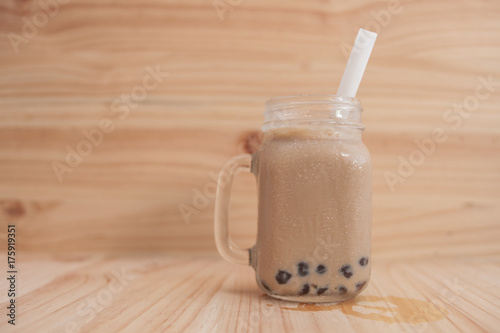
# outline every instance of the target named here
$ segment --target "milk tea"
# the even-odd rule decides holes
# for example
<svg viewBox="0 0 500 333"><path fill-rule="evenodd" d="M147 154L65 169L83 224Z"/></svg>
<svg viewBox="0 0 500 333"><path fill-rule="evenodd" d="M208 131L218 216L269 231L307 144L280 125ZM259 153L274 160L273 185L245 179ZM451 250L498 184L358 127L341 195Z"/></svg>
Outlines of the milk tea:
<svg viewBox="0 0 500 333"><path fill-rule="evenodd" d="M257 177L259 203L257 244L250 251L250 261L255 270L259 286L267 293L280 299L310 302L334 302L351 298L366 287L370 276L371 222L371 165L369 153L361 140L361 129L347 126L307 127L284 127L265 130L262 145L252 160L252 171Z"/></svg>

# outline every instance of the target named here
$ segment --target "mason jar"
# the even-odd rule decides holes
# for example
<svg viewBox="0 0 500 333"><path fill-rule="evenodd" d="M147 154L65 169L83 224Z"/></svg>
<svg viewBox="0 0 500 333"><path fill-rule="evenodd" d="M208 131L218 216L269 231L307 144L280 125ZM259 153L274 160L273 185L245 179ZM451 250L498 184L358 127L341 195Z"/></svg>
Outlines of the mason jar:
<svg viewBox="0 0 500 333"><path fill-rule="evenodd" d="M255 269L257 285L270 296L285 300L304 302L336 302L352 298L366 288L370 276L371 230L371 162L369 153L362 140L361 105L358 99L340 97L333 95L298 95L272 98L266 104L265 121L262 127L263 139L261 146L255 154L237 156L226 163L220 173L216 200L215 223L215 236L218 249L223 257L232 262L251 265ZM252 172L256 177L258 193L258 232L256 245L249 249L239 248L231 239L227 230L230 193L233 176L242 171Z"/></svg>

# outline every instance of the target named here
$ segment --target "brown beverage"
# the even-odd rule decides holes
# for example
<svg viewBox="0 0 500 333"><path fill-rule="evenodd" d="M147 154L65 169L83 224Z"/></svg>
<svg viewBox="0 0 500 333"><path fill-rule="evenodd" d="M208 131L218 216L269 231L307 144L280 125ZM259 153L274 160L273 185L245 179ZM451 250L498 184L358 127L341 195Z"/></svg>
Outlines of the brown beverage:
<svg viewBox="0 0 500 333"><path fill-rule="evenodd" d="M222 169L219 185L224 173L230 174L230 180L240 170L250 171L256 175L258 191L258 235L256 245L249 250L240 249L231 241L227 232L227 209L229 202L230 188L219 187L216 202L215 231L217 246L222 256L231 262L250 263L255 270L258 284L267 294L281 299L305 302L335 302L351 298L365 288L370 277L371 221L371 165L369 153L362 141L361 106L356 99L331 96L311 96L303 95L271 99L266 105L266 121L262 129L264 133L262 145L255 154L236 157Z"/></svg>
<svg viewBox="0 0 500 333"><path fill-rule="evenodd" d="M307 128L282 128L265 131L262 146L254 158L253 169L257 177L259 200L259 218L257 243L252 253L253 265L256 271L258 282L263 289L274 296L291 300L336 301L353 297L365 287L370 276L371 214L371 185L371 169L369 153L361 141L359 129L343 128Z"/></svg>

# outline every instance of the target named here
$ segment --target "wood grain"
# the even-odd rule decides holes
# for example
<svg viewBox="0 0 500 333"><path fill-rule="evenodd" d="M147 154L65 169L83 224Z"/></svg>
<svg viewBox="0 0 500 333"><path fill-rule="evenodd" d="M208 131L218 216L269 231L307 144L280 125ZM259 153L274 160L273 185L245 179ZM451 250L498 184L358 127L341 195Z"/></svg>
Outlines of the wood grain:
<svg viewBox="0 0 500 333"><path fill-rule="evenodd" d="M384 1L327 2L244 1L220 20L211 1L72 1L59 6L55 15L15 52L6 34L22 34L24 16L29 20L41 10L39 1L9 1L0 3L0 192L2 225L13 222L18 224L22 251L125 252L215 252L212 231L213 202L211 198L186 222L179 210L180 204L191 205L196 191L213 184L212 176L229 157L246 151L262 121L263 104L269 97L301 93L333 93L346 62L341 46L353 42L357 27L367 27L379 12L389 9ZM497 256L500 252L500 147L499 84L457 128L443 118L448 109L474 95L480 76L500 82L500 3L493 1L401 1L402 11L381 27L377 43L358 95L364 103L365 142L373 155L374 231L374 256L381 258L411 258ZM232 230L238 242L249 247L255 238L256 203L254 182L249 175L237 182L233 199ZM426 140L436 127L445 130L448 138L392 192L385 179L386 172L398 173L399 155L407 159L416 148L415 140ZM52 168L52 162L65 163L67 145L75 149L85 137L82 131L98 128L101 119L113 119L115 127L60 183ZM122 120L113 110L113 101L141 85L149 67L170 73Z"/></svg>
<svg viewBox="0 0 500 333"><path fill-rule="evenodd" d="M264 295L256 286L251 268L231 265L219 258L208 256L131 256L47 255L25 254L22 258L23 277L19 287L18 308L22 311L17 319L16 332L139 332L302 332L306 331L331 332L332 328L345 332L393 332L397 331L420 332L494 332L500 323L498 276L500 272L500 262L463 259L435 259L406 262L374 262L372 280L366 290L355 299L338 304L320 305L282 302ZM0 324L1 331L10 331L3 319ZM1 294L0 306L6 306L6 296Z"/></svg>

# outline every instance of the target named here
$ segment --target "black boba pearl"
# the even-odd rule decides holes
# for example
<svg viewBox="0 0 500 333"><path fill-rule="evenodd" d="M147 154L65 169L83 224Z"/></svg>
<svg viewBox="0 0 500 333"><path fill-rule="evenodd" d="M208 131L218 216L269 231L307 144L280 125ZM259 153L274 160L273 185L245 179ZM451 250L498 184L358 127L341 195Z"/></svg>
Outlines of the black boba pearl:
<svg viewBox="0 0 500 333"><path fill-rule="evenodd" d="M309 273L309 266L308 264L304 262L300 262L298 265L298 275L303 277L308 275Z"/></svg>
<svg viewBox="0 0 500 333"><path fill-rule="evenodd" d="M323 288L318 288L317 290L317 294L318 296L323 294L324 293L328 290L328 287L321 287Z"/></svg>
<svg viewBox="0 0 500 333"><path fill-rule="evenodd" d="M366 266L368 263L369 259L367 257L363 257L359 260L359 264L362 266Z"/></svg>
<svg viewBox="0 0 500 333"><path fill-rule="evenodd" d="M321 264L317 266L316 271L319 274L324 274L326 271L326 266L322 264Z"/></svg>
<svg viewBox="0 0 500 333"><path fill-rule="evenodd" d="M351 265L347 264L341 267L340 271L346 278L350 278L353 274Z"/></svg>
<svg viewBox="0 0 500 333"><path fill-rule="evenodd" d="M365 286L366 282L367 281L363 281L356 284L356 286L357 290L359 290L363 288Z"/></svg>
<svg viewBox="0 0 500 333"><path fill-rule="evenodd" d="M343 286L339 286L338 288L339 292L340 295L344 295L348 292L347 288Z"/></svg>
<svg viewBox="0 0 500 333"><path fill-rule="evenodd" d="M281 270L279 270L275 277L276 281L280 284L286 284L292 276L289 272Z"/></svg>
<svg viewBox="0 0 500 333"><path fill-rule="evenodd" d="M299 292L298 294L302 296L303 295L305 295L309 293L310 289L310 288L309 284L304 284L302 288Z"/></svg>

